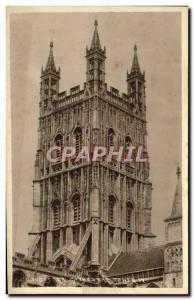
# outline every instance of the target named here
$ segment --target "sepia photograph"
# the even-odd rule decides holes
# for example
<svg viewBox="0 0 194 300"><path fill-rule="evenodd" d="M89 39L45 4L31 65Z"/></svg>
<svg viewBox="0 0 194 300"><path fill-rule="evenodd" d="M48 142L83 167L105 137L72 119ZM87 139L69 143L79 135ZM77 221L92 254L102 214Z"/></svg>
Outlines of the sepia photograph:
<svg viewBox="0 0 194 300"><path fill-rule="evenodd" d="M9 294L91 294L95 295L188 294L189 287L188 198L188 7L143 6L75 7L46 6L16 7L7 7L7 51L7 185L7 278Z"/></svg>

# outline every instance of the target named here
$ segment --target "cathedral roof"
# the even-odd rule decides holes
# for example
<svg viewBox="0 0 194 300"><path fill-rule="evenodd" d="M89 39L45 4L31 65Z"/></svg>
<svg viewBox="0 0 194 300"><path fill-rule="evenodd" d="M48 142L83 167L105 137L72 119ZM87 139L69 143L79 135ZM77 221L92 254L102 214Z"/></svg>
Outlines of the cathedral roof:
<svg viewBox="0 0 194 300"><path fill-rule="evenodd" d="M131 74L136 73L140 73L141 75L141 72L138 59L137 52L137 47L135 44L134 49L134 56L131 69Z"/></svg>
<svg viewBox="0 0 194 300"><path fill-rule="evenodd" d="M53 49L53 43L51 40L50 45L50 49L49 56L47 62L46 68L45 70L46 72L51 71L56 72L56 68L54 60Z"/></svg>
<svg viewBox="0 0 194 300"><path fill-rule="evenodd" d="M113 264L108 272L108 276L111 277L125 274L132 273L149 270L153 269L162 268L164 267L164 246L160 246L158 247L148 248L143 250L129 253L121 253Z"/></svg>
<svg viewBox="0 0 194 300"><path fill-rule="evenodd" d="M170 217L165 221L169 221L169 220L178 218L182 217L182 189L181 180L180 175L181 177L181 171L179 166L177 169L176 175L177 173L177 182L175 192L173 204L171 213Z"/></svg>
<svg viewBox="0 0 194 300"><path fill-rule="evenodd" d="M98 24L97 20L95 20L94 24L95 28L93 36L91 45L90 49L97 49L101 50L101 47L100 40L97 28Z"/></svg>

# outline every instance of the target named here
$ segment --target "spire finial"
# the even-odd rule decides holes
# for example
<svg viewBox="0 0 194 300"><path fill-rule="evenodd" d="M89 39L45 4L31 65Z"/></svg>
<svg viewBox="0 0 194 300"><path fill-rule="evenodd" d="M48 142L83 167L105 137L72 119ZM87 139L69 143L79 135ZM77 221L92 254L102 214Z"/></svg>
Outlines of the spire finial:
<svg viewBox="0 0 194 300"><path fill-rule="evenodd" d="M134 52L137 52L137 45L135 43L134 48Z"/></svg>
<svg viewBox="0 0 194 300"><path fill-rule="evenodd" d="M50 48L53 48L53 41L51 40L50 44Z"/></svg>
<svg viewBox="0 0 194 300"><path fill-rule="evenodd" d="M95 19L94 24L95 28L96 27L98 26L98 22L97 19Z"/></svg>

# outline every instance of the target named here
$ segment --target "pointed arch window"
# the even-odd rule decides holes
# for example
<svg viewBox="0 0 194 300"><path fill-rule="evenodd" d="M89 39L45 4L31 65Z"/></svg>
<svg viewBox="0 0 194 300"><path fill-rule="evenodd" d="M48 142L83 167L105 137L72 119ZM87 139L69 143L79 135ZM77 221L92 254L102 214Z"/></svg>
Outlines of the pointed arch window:
<svg viewBox="0 0 194 300"><path fill-rule="evenodd" d="M59 249L60 245L60 230L54 230L52 234L52 252L54 253Z"/></svg>
<svg viewBox="0 0 194 300"><path fill-rule="evenodd" d="M129 202L127 205L127 227L128 229L132 229L132 219L133 207L132 203Z"/></svg>
<svg viewBox="0 0 194 300"><path fill-rule="evenodd" d="M95 61L91 60L89 62L89 69L90 71L94 69L94 62Z"/></svg>
<svg viewBox="0 0 194 300"><path fill-rule="evenodd" d="M125 139L125 146L126 148L132 145L132 138L131 140L130 136L126 136Z"/></svg>
<svg viewBox="0 0 194 300"><path fill-rule="evenodd" d="M81 196L77 195L73 198L73 220L74 222L79 221L80 221L81 214L81 210L80 208L81 206L80 201L80 197Z"/></svg>
<svg viewBox="0 0 194 300"><path fill-rule="evenodd" d="M109 148L113 146L114 146L114 138L115 134L113 129L111 127L108 131L108 146Z"/></svg>
<svg viewBox="0 0 194 300"><path fill-rule="evenodd" d="M82 132L81 128L77 128L74 133L75 140L76 156L77 156L81 149L82 143Z"/></svg>
<svg viewBox="0 0 194 300"><path fill-rule="evenodd" d="M64 188L63 186L64 192L64 196L66 197L68 189L68 175L66 174L64 174L63 179L63 184Z"/></svg>
<svg viewBox="0 0 194 300"><path fill-rule="evenodd" d="M79 225L77 226L73 226L72 230L73 244L78 245L79 245L79 240L80 226Z"/></svg>
<svg viewBox="0 0 194 300"><path fill-rule="evenodd" d="M114 221L114 214L115 202L115 198L112 196L110 196L109 199L108 215L108 219L109 223L112 223L113 225Z"/></svg>
<svg viewBox="0 0 194 300"><path fill-rule="evenodd" d="M126 136L125 139L125 158L127 158L128 152L128 150L129 152L128 147L130 147L132 146L132 138L131 140L130 136ZM130 162L127 162L126 165L129 166L130 166ZM133 161L133 153L132 151L131 158ZM131 164L133 162L132 160Z"/></svg>
<svg viewBox="0 0 194 300"><path fill-rule="evenodd" d="M53 223L54 227L58 227L60 225L61 217L61 208L60 203L59 201L55 201L53 205Z"/></svg>
<svg viewBox="0 0 194 300"><path fill-rule="evenodd" d="M60 134L58 134L55 138L55 144L56 146L61 148L61 150L56 150L56 154L57 158L61 158L62 153L63 139L62 135Z"/></svg>

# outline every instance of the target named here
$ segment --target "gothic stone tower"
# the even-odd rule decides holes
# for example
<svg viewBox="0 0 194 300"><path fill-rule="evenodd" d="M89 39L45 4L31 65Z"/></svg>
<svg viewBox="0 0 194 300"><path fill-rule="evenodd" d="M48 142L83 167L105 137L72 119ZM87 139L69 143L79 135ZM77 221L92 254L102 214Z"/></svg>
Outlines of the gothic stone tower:
<svg viewBox="0 0 194 300"><path fill-rule="evenodd" d="M164 254L165 267L164 278L164 283L165 287L182 287L183 276L182 263L182 195L181 172L179 166L177 169L177 182L174 199L171 216L165 220L166 226L166 244Z"/></svg>
<svg viewBox="0 0 194 300"><path fill-rule="evenodd" d="M151 231L151 214L152 204L151 199L152 185L149 180L149 162L143 163L117 163L113 161L109 163L102 161L87 163L84 159L77 162L73 159L63 162L50 163L47 159L47 152L52 145L64 146L69 145L75 145L77 154L82 146L91 145L109 146L120 145L125 147L132 144L133 146L142 145L144 157L148 158L146 139L147 139L146 118L145 73L141 72L138 60L136 45L134 49L134 56L131 70L127 75L127 93L120 94L118 90L112 87L108 88L105 79L105 71L106 49L101 47L97 26L99 26L95 20L95 28L90 48L86 47L86 81L82 90L79 86L72 87L69 94L65 91L59 93L60 69L56 69L53 53L53 43L50 44L50 53L46 67L41 74L39 131L38 129L38 146L35 164L35 178L33 182L33 199L34 221L31 233L32 241L28 257L36 256L44 263L52 262L65 267L73 271L83 266L94 272L100 268L106 270L115 256L122 251L127 252L144 248L152 244L155 237Z"/></svg>

